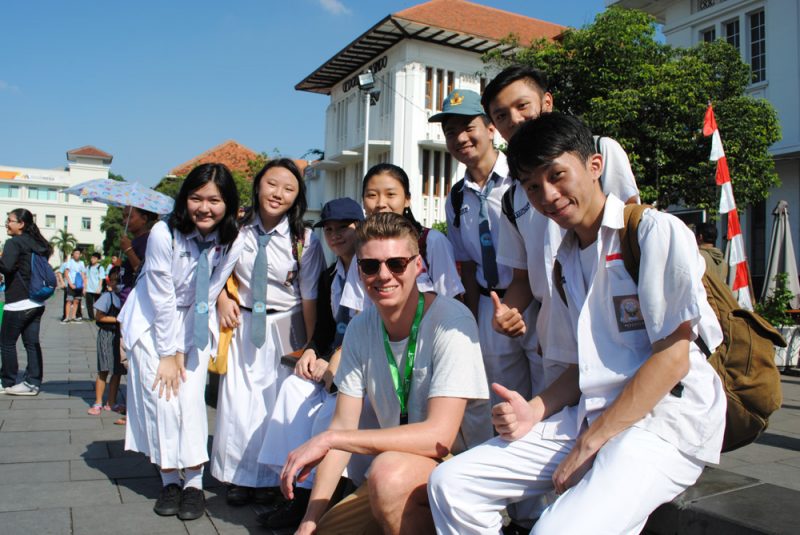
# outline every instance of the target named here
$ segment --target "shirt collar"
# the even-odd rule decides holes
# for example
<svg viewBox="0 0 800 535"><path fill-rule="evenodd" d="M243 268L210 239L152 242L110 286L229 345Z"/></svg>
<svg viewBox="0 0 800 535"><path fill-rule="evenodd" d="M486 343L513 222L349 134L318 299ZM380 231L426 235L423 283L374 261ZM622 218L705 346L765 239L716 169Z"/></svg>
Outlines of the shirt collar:
<svg viewBox="0 0 800 535"><path fill-rule="evenodd" d="M253 221L246 226L253 228L258 233L268 234L277 234L283 236L285 236L289 234L290 227L289 226L288 215L284 215L276 226L271 229L264 228L261 218L256 214Z"/></svg>
<svg viewBox="0 0 800 535"><path fill-rule="evenodd" d="M207 242L211 242L216 243L217 241L218 232L216 229L207 235L203 237L195 227L193 231L186 235L186 239Z"/></svg>
<svg viewBox="0 0 800 535"><path fill-rule="evenodd" d="M606 227L613 230L617 230L623 228L624 224L624 203L611 192L607 197L602 218L601 227Z"/></svg>
<svg viewBox="0 0 800 535"><path fill-rule="evenodd" d="M497 158L489 176L489 180L495 180L495 186L503 184L506 182L512 183L506 155L502 151L498 151ZM464 177L463 187L468 187L473 190L478 191L478 187L473 181L469 179L468 171Z"/></svg>

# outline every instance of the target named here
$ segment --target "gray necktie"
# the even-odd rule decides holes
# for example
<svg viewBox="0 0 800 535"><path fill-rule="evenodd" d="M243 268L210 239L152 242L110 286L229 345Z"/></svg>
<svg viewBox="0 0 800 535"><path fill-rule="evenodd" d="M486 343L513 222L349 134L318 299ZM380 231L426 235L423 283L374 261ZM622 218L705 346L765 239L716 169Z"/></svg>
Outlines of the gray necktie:
<svg viewBox="0 0 800 535"><path fill-rule="evenodd" d="M195 238L199 251L199 257L196 271L195 292L194 337L194 345L198 350L202 350L207 345L208 339L208 314L209 308L208 303L209 283L210 275L208 255L206 250L215 244L210 241L205 241Z"/></svg>
<svg viewBox="0 0 800 535"><path fill-rule="evenodd" d="M477 193L480 201L479 216L479 235L482 257L482 265L484 277L488 288L493 290L498 283L498 271L495 250L491 236L488 218L488 198L494 186L494 182L491 175L482 193Z"/></svg>
<svg viewBox="0 0 800 535"><path fill-rule="evenodd" d="M251 283L253 301L250 336L251 342L258 348L262 347L265 341L266 335L266 302L268 271L268 264L266 251L271 235L263 233L260 228L256 227L259 233L258 240L258 251L255 260L252 276L252 285Z"/></svg>

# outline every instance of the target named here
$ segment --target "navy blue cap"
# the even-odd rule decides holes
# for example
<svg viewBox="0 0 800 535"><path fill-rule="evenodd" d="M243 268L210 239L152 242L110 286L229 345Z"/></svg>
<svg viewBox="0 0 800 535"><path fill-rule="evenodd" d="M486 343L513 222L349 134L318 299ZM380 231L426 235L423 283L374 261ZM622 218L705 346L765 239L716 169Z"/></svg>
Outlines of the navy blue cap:
<svg viewBox="0 0 800 535"><path fill-rule="evenodd" d="M355 201L348 197L331 200L323 206L321 213L321 219L314 226L315 228L323 226L328 221L334 220L337 221L364 221L364 214L360 205Z"/></svg>

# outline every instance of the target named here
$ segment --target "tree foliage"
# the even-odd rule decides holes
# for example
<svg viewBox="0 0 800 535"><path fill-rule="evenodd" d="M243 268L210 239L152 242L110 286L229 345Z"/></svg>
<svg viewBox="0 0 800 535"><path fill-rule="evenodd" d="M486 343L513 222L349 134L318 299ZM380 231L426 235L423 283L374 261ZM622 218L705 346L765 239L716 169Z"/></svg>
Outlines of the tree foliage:
<svg viewBox="0 0 800 535"><path fill-rule="evenodd" d="M57 250L61 252L61 258L63 262L77 246L78 243L76 237L65 229L59 229L55 235L51 238L49 243Z"/></svg>
<svg viewBox="0 0 800 535"><path fill-rule="evenodd" d="M750 70L733 47L720 40L687 49L673 47L657 42L655 20L645 13L612 7L597 16L594 22L581 29L566 31L559 42L537 41L508 57L496 52L485 55L485 63L502 68L516 62L541 69L548 75L556 109L582 117L595 133L617 139L627 151L644 201L664 207L675 204L704 208L715 215L718 208L718 194L715 182L715 165L708 161L712 139L702 136L703 116L709 101L713 103L731 174L737 205L742 208L765 199L770 188L780 184L767 148L781 138L776 112L769 102L744 95L751 76Z"/></svg>

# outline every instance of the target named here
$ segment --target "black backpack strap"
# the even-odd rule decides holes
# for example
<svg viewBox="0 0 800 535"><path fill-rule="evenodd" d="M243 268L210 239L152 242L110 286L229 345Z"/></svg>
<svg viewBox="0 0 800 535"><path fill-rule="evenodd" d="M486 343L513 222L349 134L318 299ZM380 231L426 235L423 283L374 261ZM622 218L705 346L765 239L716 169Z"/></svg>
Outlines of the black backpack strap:
<svg viewBox="0 0 800 535"><path fill-rule="evenodd" d="M463 178L451 187L450 197L454 212L453 224L455 228L460 228L461 209L463 205L464 195L464 180Z"/></svg>
<svg viewBox="0 0 800 535"><path fill-rule="evenodd" d="M517 184L515 181L506 191L503 195L501 205L503 213L513 225L516 230L518 228L513 200L515 193Z"/></svg>

